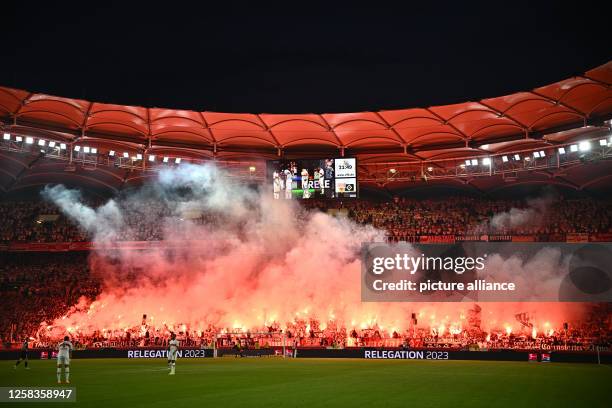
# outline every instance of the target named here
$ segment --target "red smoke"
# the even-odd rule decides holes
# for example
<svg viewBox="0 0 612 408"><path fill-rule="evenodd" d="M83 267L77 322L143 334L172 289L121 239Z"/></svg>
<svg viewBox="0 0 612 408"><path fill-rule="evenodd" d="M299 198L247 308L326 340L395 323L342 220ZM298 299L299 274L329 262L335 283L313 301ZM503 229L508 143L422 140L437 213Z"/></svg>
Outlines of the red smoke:
<svg viewBox="0 0 612 408"><path fill-rule="evenodd" d="M347 219L318 212L308 212L291 202L274 200L265 192L260 193L239 185L226 183L216 168L187 165L162 172L157 182L121 199L113 200L100 209L92 209L80 203L78 195L59 186L47 190L45 195L95 237L96 249L90 257L91 270L104 279L104 287L100 296L91 303L84 299L54 323L85 334L104 329L124 329L140 326L143 314L147 314L149 323L156 326L167 325L171 331L185 326L192 330L205 330L210 324L219 329L255 330L276 322L282 327L298 318L315 318L324 328L330 321L346 329L376 327L387 332L407 330L412 313L416 313L420 325L444 331L465 329L470 304L376 303L361 302L359 250L362 242L384 239L384 234L370 226L358 225ZM482 330L511 328L515 333L522 329L515 315L528 312L539 331L546 327L556 328L578 316L583 308L574 304L552 303L482 303ZM163 222L165 247L147 250L110 250L108 245L133 223L131 218L137 213L143 217L136 223ZM156 219L149 207L151 202L162 203L167 210L163 219ZM214 219L201 224L190 219L199 212L214 214ZM187 195L176 190L177 186L190 190Z"/></svg>

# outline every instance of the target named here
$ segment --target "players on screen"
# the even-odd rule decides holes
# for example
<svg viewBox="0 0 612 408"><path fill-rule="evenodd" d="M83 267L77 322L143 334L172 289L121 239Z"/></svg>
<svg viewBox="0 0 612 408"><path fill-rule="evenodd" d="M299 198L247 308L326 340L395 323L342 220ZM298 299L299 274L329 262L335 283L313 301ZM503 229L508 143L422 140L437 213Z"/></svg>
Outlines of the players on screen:
<svg viewBox="0 0 612 408"><path fill-rule="evenodd" d="M60 384L62 383L61 378L62 368L64 368L65 379L65 383L68 384L70 383L70 358L73 347L68 336L65 336L63 341L58 344L57 367L57 383Z"/></svg>
<svg viewBox="0 0 612 408"><path fill-rule="evenodd" d="M290 199L357 198L356 158L343 158L341 159L301 159L268 161L268 176L271 177L274 199Z"/></svg>
<svg viewBox="0 0 612 408"><path fill-rule="evenodd" d="M302 198L306 199L311 197L310 196L309 175L308 169L304 168L301 172L301 186L303 193Z"/></svg>
<svg viewBox="0 0 612 408"><path fill-rule="evenodd" d="M291 168L286 168L280 173L284 174L285 183L284 187L285 187L284 191L285 197L283 198L287 199L291 199L292 197L293 183L294 174Z"/></svg>

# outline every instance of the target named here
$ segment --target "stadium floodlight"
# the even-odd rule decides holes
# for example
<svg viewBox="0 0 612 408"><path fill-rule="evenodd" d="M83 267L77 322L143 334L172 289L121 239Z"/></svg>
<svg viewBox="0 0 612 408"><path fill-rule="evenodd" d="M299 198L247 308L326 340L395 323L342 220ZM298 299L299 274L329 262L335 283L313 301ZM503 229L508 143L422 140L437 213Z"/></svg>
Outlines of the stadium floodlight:
<svg viewBox="0 0 612 408"><path fill-rule="evenodd" d="M124 152L123 155L124 158L129 158L129 153L128 152Z"/></svg>
<svg viewBox="0 0 612 408"><path fill-rule="evenodd" d="M466 161L465 159L465 164L466 166L470 166L471 164L471 162L468 158Z"/></svg>
<svg viewBox="0 0 612 408"><path fill-rule="evenodd" d="M582 151L587 151L591 149L591 145L590 142L586 141L583 141L579 143L579 150Z"/></svg>
<svg viewBox="0 0 612 408"><path fill-rule="evenodd" d="M50 141L49 143L49 147L54 148L56 146L56 142L54 141Z"/></svg>
<svg viewBox="0 0 612 408"><path fill-rule="evenodd" d="M545 157L546 155L544 151L542 150L540 151L539 152L541 157Z"/></svg>
<svg viewBox="0 0 612 408"><path fill-rule="evenodd" d="M38 144L40 146L45 146L46 142L44 139L39 139Z"/></svg>
<svg viewBox="0 0 612 408"><path fill-rule="evenodd" d="M508 161L508 156L504 156L506 155L502 156L502 162L504 162L504 163Z"/></svg>
<svg viewBox="0 0 612 408"><path fill-rule="evenodd" d="M90 148L91 147L85 146L83 150L84 150L84 153L90 153Z"/></svg>
<svg viewBox="0 0 612 408"><path fill-rule="evenodd" d="M462 163L462 164L459 165L460 168L463 169L467 166L466 165Z"/></svg>
<svg viewBox="0 0 612 408"><path fill-rule="evenodd" d="M81 147L77 145L77 146L74 147L74 150L77 152L79 152L81 148Z"/></svg>
<svg viewBox="0 0 612 408"><path fill-rule="evenodd" d="M430 172L434 171L433 170L433 167L429 166L428 168L427 166L427 171Z"/></svg>
<svg viewBox="0 0 612 408"><path fill-rule="evenodd" d="M97 148L91 148L91 153L93 154L97 154Z"/></svg>
<svg viewBox="0 0 612 408"><path fill-rule="evenodd" d="M136 156L137 161L138 160L142 160L142 154L138 153Z"/></svg>
<svg viewBox="0 0 612 408"><path fill-rule="evenodd" d="M154 162L155 160L155 155L149 155L149 160L150 162Z"/></svg>
<svg viewBox="0 0 612 408"><path fill-rule="evenodd" d="M34 140L33 137L26 137L26 143L29 144L33 144Z"/></svg>
<svg viewBox="0 0 612 408"><path fill-rule="evenodd" d="M486 166L492 165L491 164L491 159L487 157L482 160L482 164Z"/></svg>
<svg viewBox="0 0 612 408"><path fill-rule="evenodd" d="M3 135L3 139L6 140L10 140L10 135L11 137L10 133L4 133Z"/></svg>
<svg viewBox="0 0 612 408"><path fill-rule="evenodd" d="M256 171L256 167L254 166L250 166L249 169L250 172L253 173Z"/></svg>
<svg viewBox="0 0 612 408"><path fill-rule="evenodd" d="M536 151L537 152L533 152L533 155L535 158L539 158L540 157L540 153Z"/></svg>
<svg viewBox="0 0 612 408"><path fill-rule="evenodd" d="M565 154L566 152L564 147L560 147L559 149L558 147L558 153L561 155Z"/></svg>
<svg viewBox="0 0 612 408"><path fill-rule="evenodd" d="M394 174L398 171L394 168L390 168L389 171L389 173Z"/></svg>
<svg viewBox="0 0 612 408"><path fill-rule="evenodd" d="M16 141L18 142L22 142L23 139L22 136L16 136Z"/></svg>
<svg viewBox="0 0 612 408"><path fill-rule="evenodd" d="M606 146L608 143L606 139L600 139L599 142L600 146Z"/></svg>
<svg viewBox="0 0 612 408"><path fill-rule="evenodd" d="M109 152L109 156L113 157L115 156L115 152L114 150L110 150Z"/></svg>
<svg viewBox="0 0 612 408"><path fill-rule="evenodd" d="M66 144L65 143L61 143L60 145L60 149L63 150L67 149L66 148Z"/></svg>
<svg viewBox="0 0 612 408"><path fill-rule="evenodd" d="M164 157L163 160L164 163L167 163L169 161L169 157Z"/></svg>
<svg viewBox="0 0 612 408"><path fill-rule="evenodd" d="M176 164L179 164L181 162L181 158L176 158L175 161Z"/></svg>
<svg viewBox="0 0 612 408"><path fill-rule="evenodd" d="M576 144L570 146L570 151L572 152L576 152L578 149L578 145L574 145Z"/></svg>

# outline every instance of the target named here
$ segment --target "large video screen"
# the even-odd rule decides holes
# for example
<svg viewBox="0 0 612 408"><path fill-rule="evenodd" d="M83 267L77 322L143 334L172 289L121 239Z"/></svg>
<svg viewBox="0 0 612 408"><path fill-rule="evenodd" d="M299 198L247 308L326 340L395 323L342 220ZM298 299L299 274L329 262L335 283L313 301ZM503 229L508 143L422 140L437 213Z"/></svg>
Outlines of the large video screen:
<svg viewBox="0 0 612 408"><path fill-rule="evenodd" d="M306 199L325 198L329 199L358 198L357 162L355 158L325 158L321 159L296 159L267 161L267 181L271 187L275 199Z"/></svg>

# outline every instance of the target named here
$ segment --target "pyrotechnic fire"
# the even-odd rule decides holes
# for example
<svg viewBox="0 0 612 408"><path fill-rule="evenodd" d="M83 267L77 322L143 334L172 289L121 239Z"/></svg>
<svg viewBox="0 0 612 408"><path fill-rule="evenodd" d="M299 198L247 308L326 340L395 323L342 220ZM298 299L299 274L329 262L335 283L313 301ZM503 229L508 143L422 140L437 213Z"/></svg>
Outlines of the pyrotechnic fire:
<svg viewBox="0 0 612 408"><path fill-rule="evenodd" d="M258 331L264 326L276 325L283 330L300 322L306 322L308 331L316 321L320 331L332 326L349 330L393 328L388 332L404 332L415 328L436 329L439 335L457 335L473 327L489 332L495 330L509 334L513 332L511 323L497 324L514 320L514 314L528 312L548 320L552 329L571 318L570 308L558 303L483 303L477 319L470 315L472 305L408 303L361 303L359 252L362 242L383 241L384 233L369 226L358 225L345 218L332 216L319 212L308 213L289 202L275 200L244 187L223 182L213 167L184 166L162 172L154 186L117 201L112 200L100 209L92 209L79 202L78 195L59 187L46 193L62 210L95 236L96 249L89 262L93 273L106 279L103 291L93 303L84 298L54 324L86 334L141 326L143 313L148 315L146 325L186 331L214 326L220 330ZM148 209L142 207L142 200L151 196L167 206L170 214L163 222L166 242L186 242L182 245L159 246L146 251L108 250L108 244L125 225L122 212L126 208L138 208L143 216L142 223L161 222L157 219L147 219ZM180 223L176 222L186 207L216 214L219 223L198 224L187 219ZM189 188L192 193L186 197L175 191L177 187ZM415 313L416 323L410 318Z"/></svg>

